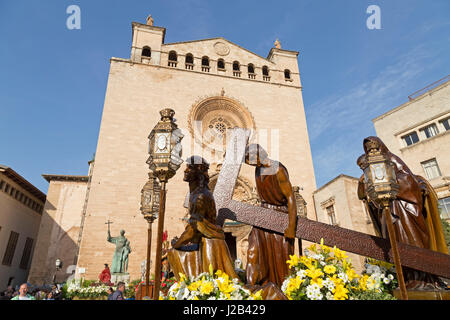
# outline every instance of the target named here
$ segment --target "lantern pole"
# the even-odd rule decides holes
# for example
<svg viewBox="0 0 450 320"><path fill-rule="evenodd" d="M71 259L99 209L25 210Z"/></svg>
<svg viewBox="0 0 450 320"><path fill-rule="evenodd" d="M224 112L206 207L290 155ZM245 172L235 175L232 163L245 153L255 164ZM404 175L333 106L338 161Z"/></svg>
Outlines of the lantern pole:
<svg viewBox="0 0 450 320"><path fill-rule="evenodd" d="M165 207L166 197L166 181L162 180L161 183L160 201L158 225L157 242L156 252L155 273L155 280L153 296L153 300L158 300L159 296L161 280L161 271L162 249L164 222Z"/></svg>
<svg viewBox="0 0 450 320"><path fill-rule="evenodd" d="M161 281L161 271L162 247L164 227L164 220L166 197L166 184L171 177L173 177L183 161L181 158L182 152L182 148L181 141L184 136L181 131L177 126L174 119L175 111L169 108L160 111L161 119L152 130L149 136L149 152L150 156L147 161L154 176L158 178L159 182L161 183L159 199L159 208L157 238L155 262L155 282L153 290L153 300L158 300L159 296Z"/></svg>
<svg viewBox="0 0 450 320"><path fill-rule="evenodd" d="M387 224L388 232L391 246L397 275L397 279L398 279L401 297L402 300L408 300L408 297L402 268L399 254L397 244L397 239L393 225L390 208L389 209L389 204L384 206L383 213L385 217Z"/></svg>
<svg viewBox="0 0 450 320"><path fill-rule="evenodd" d="M400 186L397 180L394 165L381 151L379 143L375 141L365 141L364 144L367 150L366 156L362 159L358 159L360 167L364 172L366 186L367 188L368 198L378 203L383 209L382 214L384 215L388 231L388 234L392 250L392 254L396 270L400 293L401 300L408 300L407 292L397 244L397 237L395 232L391 214L390 203L397 198Z"/></svg>

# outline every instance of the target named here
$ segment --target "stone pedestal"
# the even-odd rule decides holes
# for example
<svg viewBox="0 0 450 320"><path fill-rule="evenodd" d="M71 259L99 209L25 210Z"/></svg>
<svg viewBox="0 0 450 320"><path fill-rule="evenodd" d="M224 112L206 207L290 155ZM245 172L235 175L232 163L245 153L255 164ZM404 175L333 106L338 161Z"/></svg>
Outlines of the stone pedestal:
<svg viewBox="0 0 450 320"><path fill-rule="evenodd" d="M111 274L111 282L115 284L113 285L117 285L117 283L122 281L123 282L126 284L129 284L130 280L130 275L127 273L115 273Z"/></svg>

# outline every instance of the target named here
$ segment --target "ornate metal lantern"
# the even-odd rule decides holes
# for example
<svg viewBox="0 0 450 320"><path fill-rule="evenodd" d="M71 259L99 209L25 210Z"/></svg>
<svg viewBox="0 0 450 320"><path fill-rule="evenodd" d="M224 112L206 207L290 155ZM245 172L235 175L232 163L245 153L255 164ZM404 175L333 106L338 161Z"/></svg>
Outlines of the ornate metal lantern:
<svg viewBox="0 0 450 320"><path fill-rule="evenodd" d="M158 183L157 179L153 174L153 172L149 172L149 179L143 187L141 191L141 206L140 210L146 220L151 223L158 218L159 202L159 196L161 188L160 184Z"/></svg>
<svg viewBox="0 0 450 320"><path fill-rule="evenodd" d="M363 168L366 188L369 198L374 201L385 207L389 205L389 201L396 199L399 189L399 184L397 183L394 164L383 154L382 154L378 144L369 141L366 146L368 153Z"/></svg>
<svg viewBox="0 0 450 320"><path fill-rule="evenodd" d="M161 119L150 133L149 138L149 152L150 156L147 162L156 177L162 182L167 182L170 178L174 176L176 172L182 163L182 152L181 141L184 136L178 128L173 117L175 113L172 109L167 108L160 111Z"/></svg>

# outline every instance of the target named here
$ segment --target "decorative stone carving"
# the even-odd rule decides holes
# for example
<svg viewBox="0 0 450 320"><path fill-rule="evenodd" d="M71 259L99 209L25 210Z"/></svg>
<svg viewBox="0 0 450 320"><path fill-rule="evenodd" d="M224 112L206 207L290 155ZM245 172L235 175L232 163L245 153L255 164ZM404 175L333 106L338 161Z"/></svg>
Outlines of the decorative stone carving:
<svg viewBox="0 0 450 320"><path fill-rule="evenodd" d="M221 56L225 56L229 54L230 50L228 46L223 42L216 42L214 45L215 52L219 55Z"/></svg>

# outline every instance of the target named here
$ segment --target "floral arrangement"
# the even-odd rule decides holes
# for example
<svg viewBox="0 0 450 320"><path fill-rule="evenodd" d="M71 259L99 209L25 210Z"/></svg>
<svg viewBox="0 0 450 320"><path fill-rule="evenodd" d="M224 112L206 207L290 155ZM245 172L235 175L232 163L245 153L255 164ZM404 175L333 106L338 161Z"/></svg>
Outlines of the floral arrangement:
<svg viewBox="0 0 450 320"><path fill-rule="evenodd" d="M365 274L361 276L356 273L345 251L343 251L335 247L331 248L323 244L323 238L319 245L314 244L305 250L305 255L299 257L293 254L287 262L291 271L291 273L282 284L282 290L290 300L337 300L360 299L376 299L391 298L387 295L376 296L376 293L386 293L387 290L392 290L395 284L393 274L389 273L382 277L381 262L368 268ZM389 283L385 279L389 279Z"/></svg>
<svg viewBox="0 0 450 320"><path fill-rule="evenodd" d="M394 299L391 293L396 288L398 283L396 277L395 266L389 263L369 258L366 258L365 269L360 280L360 286L364 288L364 295L359 292L355 294L356 298L361 299L380 299L387 300Z"/></svg>
<svg viewBox="0 0 450 320"><path fill-rule="evenodd" d="M107 297L108 295L107 291L109 287L102 283L90 283L85 285L80 281L75 281L75 280L68 283L65 292L65 298L72 298L76 297L81 298L92 298Z"/></svg>
<svg viewBox="0 0 450 320"><path fill-rule="evenodd" d="M108 285L104 284L104 283L86 280L72 280L64 285L63 290L65 299L72 299L76 297L84 299L89 298L95 299L96 298L106 298L108 295L108 289L111 287L114 291L118 288L112 284ZM126 289L124 294L125 298L134 298L134 292L131 288L131 283Z"/></svg>
<svg viewBox="0 0 450 320"><path fill-rule="evenodd" d="M180 273L180 281L175 283L170 287L166 296L160 293L160 300L262 300L262 290L255 293L252 293L248 290L244 288L242 283L237 279L230 279L228 275L220 270L218 270L214 273L212 266L210 264L209 273L206 272L201 274L194 278L188 277Z"/></svg>

